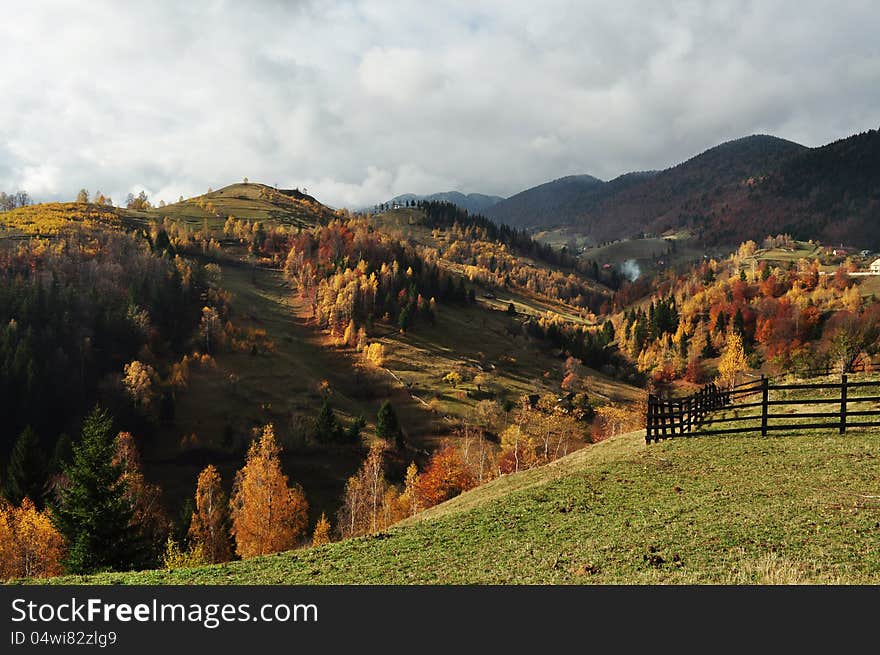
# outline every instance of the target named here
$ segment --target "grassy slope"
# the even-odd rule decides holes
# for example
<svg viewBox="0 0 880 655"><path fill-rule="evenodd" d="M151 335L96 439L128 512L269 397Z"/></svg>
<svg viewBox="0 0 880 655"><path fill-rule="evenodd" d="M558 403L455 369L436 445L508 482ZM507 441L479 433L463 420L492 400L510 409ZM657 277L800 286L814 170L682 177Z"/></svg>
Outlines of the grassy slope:
<svg viewBox="0 0 880 655"><path fill-rule="evenodd" d="M432 583L676 583L829 582L880 583L880 502L878 496L880 441L870 432L855 432L842 438L835 435L680 439L646 447L640 433L620 436L576 453L547 467L505 477L438 507L383 534L219 566L169 572L156 571L59 579L60 582L213 584Z"/></svg>

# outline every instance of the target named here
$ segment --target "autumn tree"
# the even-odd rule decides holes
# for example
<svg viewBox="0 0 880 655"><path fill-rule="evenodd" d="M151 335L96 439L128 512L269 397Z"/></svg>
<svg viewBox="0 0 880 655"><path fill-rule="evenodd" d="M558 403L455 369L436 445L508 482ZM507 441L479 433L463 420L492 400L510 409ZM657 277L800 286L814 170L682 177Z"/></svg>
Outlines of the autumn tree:
<svg viewBox="0 0 880 655"><path fill-rule="evenodd" d="M121 432L116 437L113 464L121 468L120 479L124 487L125 495L132 512L130 531L137 537L136 542L137 548L135 565L148 567L156 564L163 545L168 535L169 522L161 503L161 490L157 485L147 482L142 472L142 468L140 454L132 434L128 432Z"/></svg>
<svg viewBox="0 0 880 655"><path fill-rule="evenodd" d="M68 483L59 490L59 499L52 509L51 515L54 525L64 537L68 548L63 562L70 573L86 573L102 570L127 570L137 563L139 550L138 535L131 530L134 509L127 495L122 466L114 460L116 446L112 431L112 418L104 411L97 407L85 420L80 441L74 445L72 463L64 469Z"/></svg>
<svg viewBox="0 0 880 655"><path fill-rule="evenodd" d="M213 465L209 465L199 474L195 496L195 509L191 517L188 535L191 546L201 546L201 555L207 563L218 563L230 560L232 555L229 519L229 503L222 487L220 474Z"/></svg>
<svg viewBox="0 0 880 655"><path fill-rule="evenodd" d="M315 547L327 544L330 542L330 534L331 526L329 521L326 517L325 513L322 512L321 516L316 525L312 538L312 546Z"/></svg>
<svg viewBox="0 0 880 655"><path fill-rule="evenodd" d="M224 335L222 322L217 309L213 307L205 306L202 310L202 318L200 326L200 332L204 341L206 352L213 353L222 341Z"/></svg>
<svg viewBox="0 0 880 655"><path fill-rule="evenodd" d="M231 532L235 539L237 555L245 558L287 550L295 547L307 524L308 504L300 486L289 487L287 476L281 471L280 448L276 442L273 425L265 426L261 437L253 441L249 449L245 465L236 475L230 506L232 525Z"/></svg>
<svg viewBox="0 0 880 655"><path fill-rule="evenodd" d="M477 484L481 484L493 478L496 465L495 448L484 435L483 429L470 425L465 425L455 431L455 441L458 446L463 463Z"/></svg>
<svg viewBox="0 0 880 655"><path fill-rule="evenodd" d="M365 356L367 361L371 364L377 367L383 366L385 358L385 348L383 344L375 342L368 345L365 349Z"/></svg>
<svg viewBox="0 0 880 655"><path fill-rule="evenodd" d="M418 468L415 462L411 462L406 471L404 483L404 491L401 495L400 500L401 504L405 509L407 516L412 516L419 512L421 508L418 499L417 484L418 486L419 473Z"/></svg>
<svg viewBox="0 0 880 655"><path fill-rule="evenodd" d="M153 367L138 360L134 360L124 366L123 384L128 392L134 404L146 412L150 411L153 407L156 397L155 387L158 376Z"/></svg>
<svg viewBox="0 0 880 655"><path fill-rule="evenodd" d="M0 580L12 578L49 577L62 574L62 561L65 549L64 539L61 534L53 525L47 512L40 512L27 496L18 507L0 499Z"/></svg>
<svg viewBox="0 0 880 655"><path fill-rule="evenodd" d="M824 347L828 356L842 374L851 371L863 352L869 349L876 349L880 335L880 305L875 305L861 312L840 311L828 321L823 339L825 343Z"/></svg>
<svg viewBox="0 0 880 655"><path fill-rule="evenodd" d="M377 440L371 446L368 454L359 470L347 481L342 505L338 512L338 530L343 537L348 537L375 532L385 527L382 511L386 492L390 488L384 475L384 455L388 445L385 441Z"/></svg>
<svg viewBox="0 0 880 655"><path fill-rule="evenodd" d="M719 384L723 387L729 387L735 384L738 374L749 369L740 334L732 330L727 334L727 343L718 365L718 376Z"/></svg>
<svg viewBox="0 0 880 655"><path fill-rule="evenodd" d="M425 508L433 506L476 486L476 479L464 460L461 451L451 444L447 444L433 453L425 469L419 476L416 486L416 493L420 505Z"/></svg>

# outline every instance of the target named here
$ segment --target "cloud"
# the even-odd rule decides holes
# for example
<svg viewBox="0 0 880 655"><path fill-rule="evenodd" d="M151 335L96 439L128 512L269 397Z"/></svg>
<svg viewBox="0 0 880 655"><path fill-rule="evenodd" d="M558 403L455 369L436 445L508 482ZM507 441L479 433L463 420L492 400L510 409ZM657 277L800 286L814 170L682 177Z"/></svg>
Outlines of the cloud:
<svg viewBox="0 0 880 655"><path fill-rule="evenodd" d="M27 2L12 20L0 22L0 56L5 64L0 89L0 190L26 189L38 199L71 199L79 187L98 188L118 200L141 187L166 200L202 192L243 178L305 188L332 206L366 206L405 192L426 193L449 189L505 195L566 174L589 173L606 179L626 171L666 167L727 139L763 131L814 146L879 125L876 110L880 103L880 16L871 2L850 2L830 9L822 2L601 3L450 0L406 5L388 0L241 3L218 1L206 3Z"/></svg>

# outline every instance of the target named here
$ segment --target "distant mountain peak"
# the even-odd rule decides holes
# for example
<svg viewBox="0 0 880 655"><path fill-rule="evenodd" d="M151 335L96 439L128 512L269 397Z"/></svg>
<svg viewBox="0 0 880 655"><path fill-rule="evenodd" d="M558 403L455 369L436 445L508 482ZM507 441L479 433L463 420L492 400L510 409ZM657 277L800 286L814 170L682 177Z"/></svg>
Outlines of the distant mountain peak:
<svg viewBox="0 0 880 655"><path fill-rule="evenodd" d="M409 193L396 196L382 204L404 203L414 201L440 201L449 202L471 213L483 213L487 209L505 198L498 196L476 193L465 194L458 191L446 191L430 194L422 195Z"/></svg>

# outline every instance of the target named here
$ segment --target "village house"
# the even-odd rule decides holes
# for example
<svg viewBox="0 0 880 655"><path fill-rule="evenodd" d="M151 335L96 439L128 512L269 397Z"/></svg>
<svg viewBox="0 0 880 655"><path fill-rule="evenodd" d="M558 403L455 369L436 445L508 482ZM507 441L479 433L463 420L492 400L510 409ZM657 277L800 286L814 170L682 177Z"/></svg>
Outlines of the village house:
<svg viewBox="0 0 880 655"><path fill-rule="evenodd" d="M870 271L872 274L876 274L880 275L880 258L879 258L875 260L870 264Z"/></svg>

